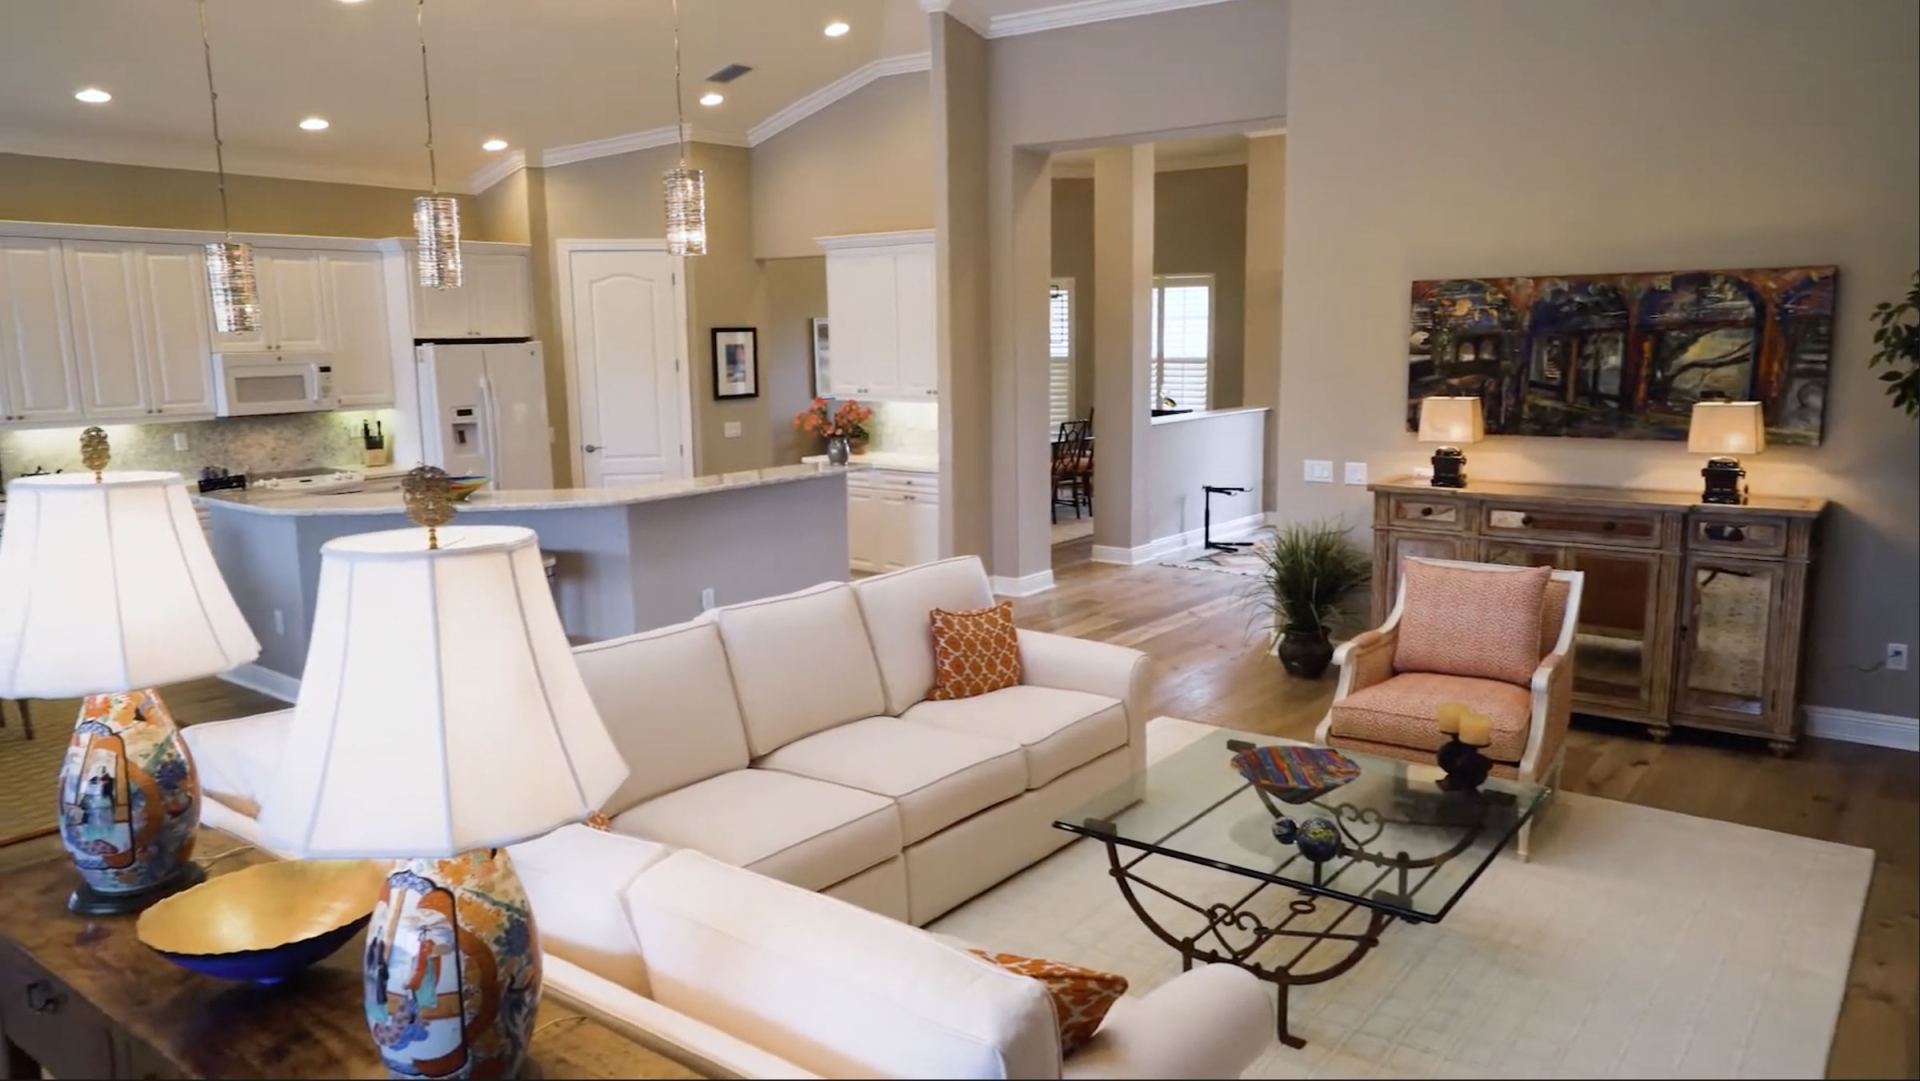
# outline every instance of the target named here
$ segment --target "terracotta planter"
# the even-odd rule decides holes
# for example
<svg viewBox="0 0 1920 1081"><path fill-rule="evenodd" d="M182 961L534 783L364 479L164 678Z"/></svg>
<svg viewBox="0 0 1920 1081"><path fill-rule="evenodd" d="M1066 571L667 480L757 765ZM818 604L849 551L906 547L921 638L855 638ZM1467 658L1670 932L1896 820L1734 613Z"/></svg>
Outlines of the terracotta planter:
<svg viewBox="0 0 1920 1081"><path fill-rule="evenodd" d="M1334 650L1325 630L1300 631L1288 630L1282 636L1278 645L1277 652L1286 671L1295 676L1307 679L1319 679L1331 663Z"/></svg>

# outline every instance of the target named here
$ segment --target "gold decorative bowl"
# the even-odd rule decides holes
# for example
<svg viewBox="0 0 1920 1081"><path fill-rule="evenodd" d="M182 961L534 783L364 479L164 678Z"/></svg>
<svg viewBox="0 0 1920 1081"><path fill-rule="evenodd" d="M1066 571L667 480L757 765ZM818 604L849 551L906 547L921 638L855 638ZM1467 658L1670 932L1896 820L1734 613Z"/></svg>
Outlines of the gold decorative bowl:
<svg viewBox="0 0 1920 1081"><path fill-rule="evenodd" d="M156 903L139 917L136 930L140 941L171 961L194 971L223 978L274 984L327 957L353 937L369 920L390 863L370 860L276 860L222 875Z"/></svg>

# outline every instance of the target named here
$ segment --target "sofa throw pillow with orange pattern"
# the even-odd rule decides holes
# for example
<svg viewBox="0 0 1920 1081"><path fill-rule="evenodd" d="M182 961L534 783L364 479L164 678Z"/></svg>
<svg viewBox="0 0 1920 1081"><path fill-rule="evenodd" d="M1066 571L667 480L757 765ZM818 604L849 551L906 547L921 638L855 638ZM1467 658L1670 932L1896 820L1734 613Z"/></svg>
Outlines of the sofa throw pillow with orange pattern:
<svg viewBox="0 0 1920 1081"><path fill-rule="evenodd" d="M1003 601L989 608L956 612L934 608L930 614L935 663L935 682L927 697L930 701L968 698L1020 684L1022 673L1012 601Z"/></svg>
<svg viewBox="0 0 1920 1081"><path fill-rule="evenodd" d="M1540 645L1545 592L1551 567L1485 569L1442 565L1409 558L1401 566L1405 591L1393 663L1396 672L1422 672L1492 679L1526 687L1541 660Z"/></svg>
<svg viewBox="0 0 1920 1081"><path fill-rule="evenodd" d="M1129 984L1125 977L1064 963L974 949L969 952L1005 970L1040 981L1051 998L1059 1032L1062 1057L1071 1054L1092 1039L1112 1006L1125 994Z"/></svg>

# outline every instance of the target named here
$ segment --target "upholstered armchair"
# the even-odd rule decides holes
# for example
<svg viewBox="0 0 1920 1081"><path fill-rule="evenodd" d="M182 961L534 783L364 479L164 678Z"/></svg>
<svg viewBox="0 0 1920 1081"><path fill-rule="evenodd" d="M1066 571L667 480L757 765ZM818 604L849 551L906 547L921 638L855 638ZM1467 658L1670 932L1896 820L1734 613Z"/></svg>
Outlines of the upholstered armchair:
<svg viewBox="0 0 1920 1081"><path fill-rule="evenodd" d="M1542 569L1410 558L1405 562L1395 603L1385 623L1344 643L1334 655L1340 674L1333 703L1314 735L1319 744L1428 764L1445 740L1434 719L1439 705L1459 701L1491 719L1492 739L1484 750L1496 776L1557 786L1571 710L1575 640L1584 576L1578 571L1551 570L1540 595L1539 628L1533 651L1513 641L1531 621L1526 580L1497 576L1532 575L1536 583ZM1409 623L1419 624L1421 644L1410 650L1402 632ZM1518 841L1520 856L1526 858L1529 829L1523 828Z"/></svg>

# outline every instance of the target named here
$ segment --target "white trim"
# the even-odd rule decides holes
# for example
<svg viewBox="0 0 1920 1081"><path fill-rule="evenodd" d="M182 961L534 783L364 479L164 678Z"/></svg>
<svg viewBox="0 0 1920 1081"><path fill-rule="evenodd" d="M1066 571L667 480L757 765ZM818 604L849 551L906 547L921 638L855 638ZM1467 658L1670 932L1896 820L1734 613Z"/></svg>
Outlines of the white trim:
<svg viewBox="0 0 1920 1081"><path fill-rule="evenodd" d="M529 156L529 160L537 160L539 167L557 166L677 144L680 140L680 133L675 126L670 125L579 143L549 148Z"/></svg>
<svg viewBox="0 0 1920 1081"><path fill-rule="evenodd" d="M1153 561L1155 544L1150 543L1136 548L1129 548L1094 544L1091 549L1091 562L1131 566L1140 565Z"/></svg>
<svg viewBox="0 0 1920 1081"><path fill-rule="evenodd" d="M936 230L927 229L831 236L815 238L815 242L826 251L849 250L932 244L936 242Z"/></svg>
<svg viewBox="0 0 1920 1081"><path fill-rule="evenodd" d="M1225 2L1230 0L1077 0L1072 2L1035 10L994 16L987 21L986 38L1000 38L1023 35L1106 21L1180 10Z"/></svg>
<svg viewBox="0 0 1920 1081"><path fill-rule="evenodd" d="M991 20L977 10L971 0L920 0L921 11L931 14L946 13L983 37L987 37Z"/></svg>
<svg viewBox="0 0 1920 1081"><path fill-rule="evenodd" d="M1835 707L1809 705L1803 707L1809 736L1889 748L1910 752L1920 751L1920 718L1881 714Z"/></svg>
<svg viewBox="0 0 1920 1081"><path fill-rule="evenodd" d="M468 186L473 193L478 194L483 192L517 172L525 168L527 164L527 154L523 149L504 154L469 176Z"/></svg>
<svg viewBox="0 0 1920 1081"><path fill-rule="evenodd" d="M1276 127L1246 132L1246 138L1251 139L1285 135L1287 129L1284 124Z"/></svg>
<svg viewBox="0 0 1920 1081"><path fill-rule="evenodd" d="M1144 545L1132 548L1093 545L1091 558L1094 562L1124 565L1138 565L1156 562L1200 547L1204 529L1195 528L1156 539ZM1226 540L1244 538L1267 524L1267 514L1263 512L1213 524L1212 532L1215 539Z"/></svg>
<svg viewBox="0 0 1920 1081"><path fill-rule="evenodd" d="M67 223L0 221L0 235L19 237L135 243L176 244L200 244L223 239L219 231L92 225ZM302 236L290 234L235 233L234 240L264 247L290 247L319 250L369 252L389 251L395 239ZM525 251L525 245L511 245L515 250ZM470 242L463 242L463 247L471 246Z"/></svg>
<svg viewBox="0 0 1920 1081"><path fill-rule="evenodd" d="M265 667L255 661L219 674L221 680L291 703L298 701L301 679Z"/></svg>
<svg viewBox="0 0 1920 1081"><path fill-rule="evenodd" d="M1054 572L1050 569L1017 578L997 576L991 577L991 589L996 596L1020 598L1039 594L1055 588Z"/></svg>
<svg viewBox="0 0 1920 1081"><path fill-rule="evenodd" d="M932 66L931 52L877 59L801 98L748 129L746 145L756 147L796 124L883 77L929 71Z"/></svg>

